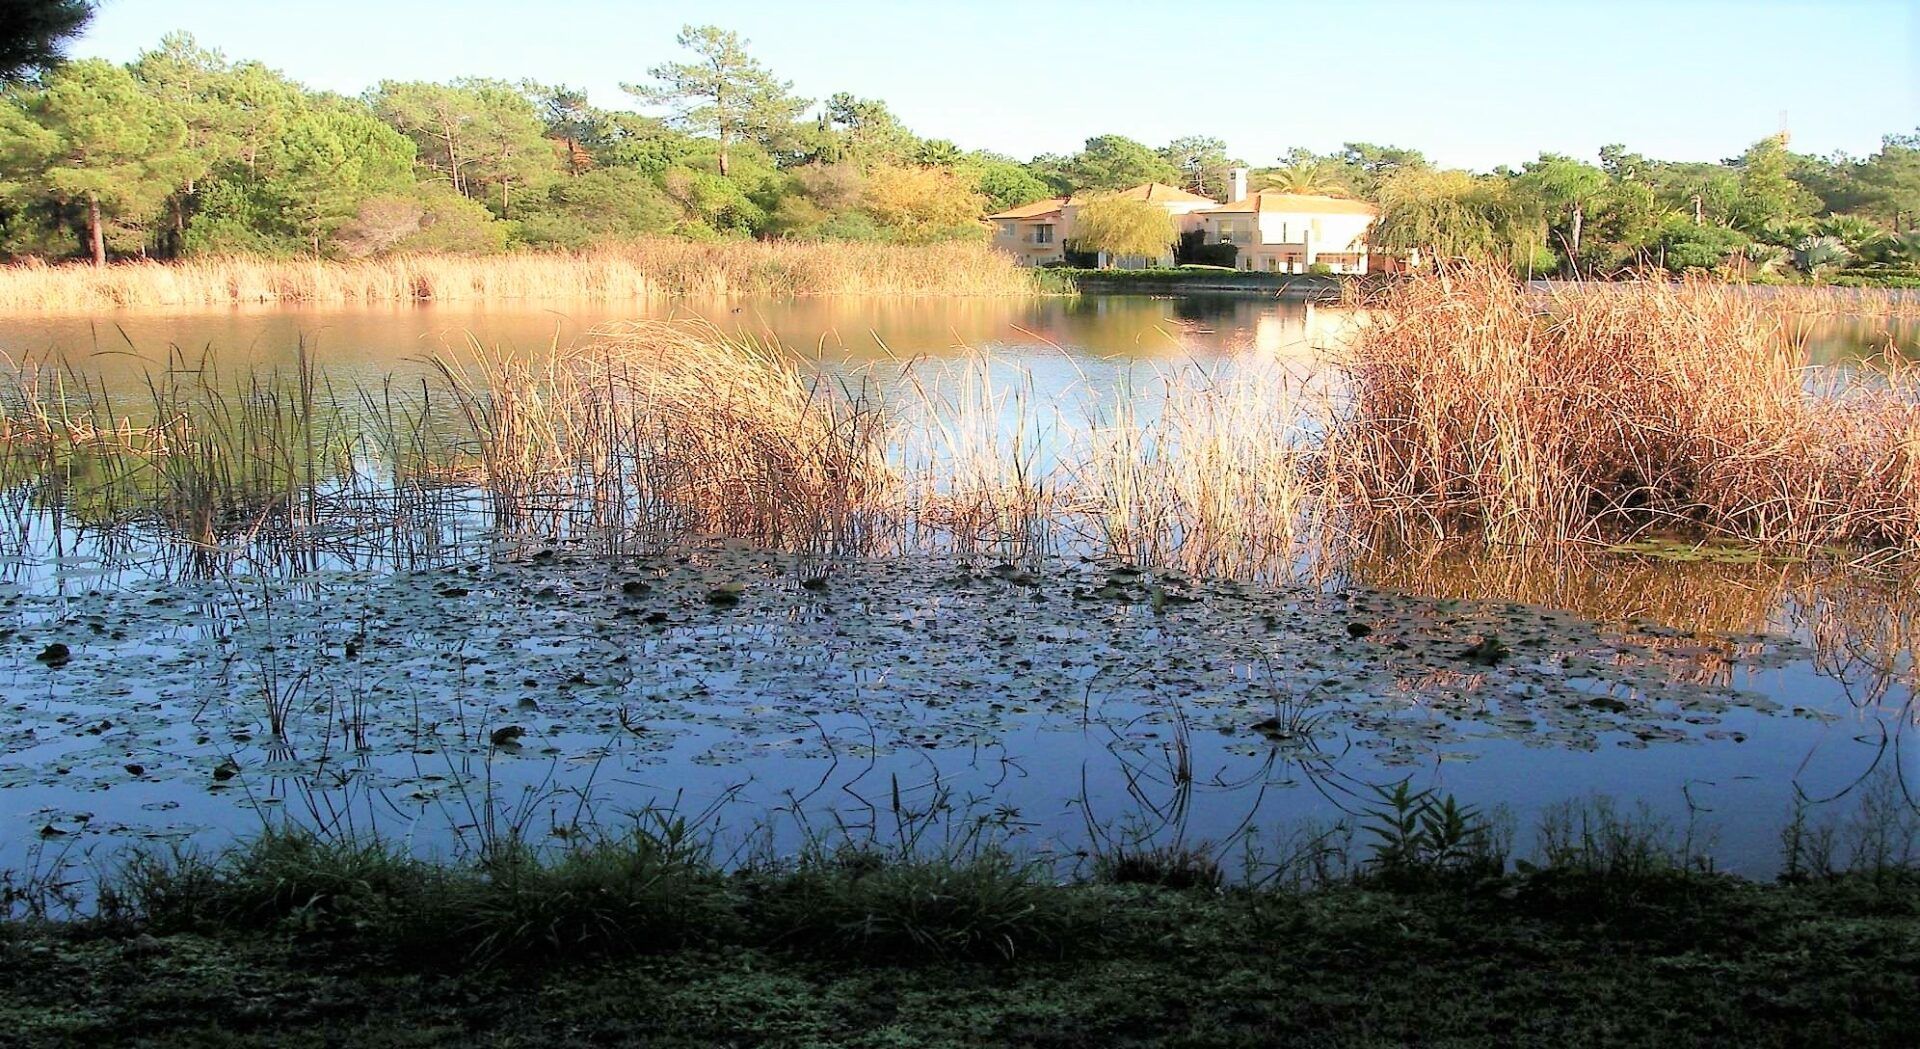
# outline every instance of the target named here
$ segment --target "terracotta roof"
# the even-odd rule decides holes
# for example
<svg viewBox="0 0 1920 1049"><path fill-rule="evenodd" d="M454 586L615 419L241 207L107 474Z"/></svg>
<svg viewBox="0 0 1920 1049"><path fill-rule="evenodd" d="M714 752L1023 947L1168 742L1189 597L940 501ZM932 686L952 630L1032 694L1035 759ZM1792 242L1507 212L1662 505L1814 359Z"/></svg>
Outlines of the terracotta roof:
<svg viewBox="0 0 1920 1049"><path fill-rule="evenodd" d="M990 220L999 220L1031 218L1059 211L1069 198L1049 198L1012 208L986 217Z"/></svg>
<svg viewBox="0 0 1920 1049"><path fill-rule="evenodd" d="M1193 203L1218 204L1214 199L1194 194L1166 184L1152 182L1135 186L1112 195L1121 197L1163 203Z"/></svg>
<svg viewBox="0 0 1920 1049"><path fill-rule="evenodd" d="M1272 213L1349 214L1376 216L1380 213L1376 207L1363 201L1325 196L1260 191L1251 194L1241 201L1206 210L1203 214Z"/></svg>

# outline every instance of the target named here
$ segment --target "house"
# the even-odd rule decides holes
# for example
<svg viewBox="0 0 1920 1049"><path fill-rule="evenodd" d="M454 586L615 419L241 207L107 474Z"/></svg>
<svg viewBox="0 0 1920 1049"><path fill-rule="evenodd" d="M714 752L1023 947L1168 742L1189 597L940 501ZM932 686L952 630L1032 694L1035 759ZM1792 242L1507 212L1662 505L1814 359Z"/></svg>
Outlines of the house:
<svg viewBox="0 0 1920 1049"><path fill-rule="evenodd" d="M993 245L1012 252L1020 265L1037 265L1064 260L1065 244L1071 239L1074 216L1089 194L1042 200L987 216L994 225ZM1160 183L1145 183L1113 195L1157 204L1168 211L1179 233L1201 229L1199 215L1208 209L1220 206L1218 201ZM1121 268L1144 268L1173 265L1171 248L1159 258L1129 257L1109 261Z"/></svg>
<svg viewBox="0 0 1920 1049"><path fill-rule="evenodd" d="M1034 202L988 216L988 221L994 224L993 245L1014 254L1017 264L1030 266L1060 261L1064 258L1065 206L1070 198L1058 197Z"/></svg>
<svg viewBox="0 0 1920 1049"><path fill-rule="evenodd" d="M1336 197L1266 191L1246 192L1246 168L1234 169L1228 203L1196 213L1204 228L1206 243L1233 244L1238 248L1236 266L1243 270L1292 273L1306 272L1318 263L1335 273L1366 273L1369 267L1368 232L1379 210L1366 202Z"/></svg>

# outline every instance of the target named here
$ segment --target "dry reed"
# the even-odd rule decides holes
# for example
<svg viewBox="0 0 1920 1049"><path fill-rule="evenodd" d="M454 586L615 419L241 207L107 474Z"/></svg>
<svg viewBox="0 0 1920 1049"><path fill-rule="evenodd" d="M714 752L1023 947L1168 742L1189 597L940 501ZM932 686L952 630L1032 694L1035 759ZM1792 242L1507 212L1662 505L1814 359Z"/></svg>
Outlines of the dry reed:
<svg viewBox="0 0 1920 1049"><path fill-rule="evenodd" d="M574 253L531 252L496 256L404 255L361 261L236 257L164 262L130 262L104 267L27 262L0 268L0 311L80 312L125 308L194 308L266 303L341 304L525 300L631 300L668 297L798 296L833 294L990 296L1032 294L1033 275L984 245L965 243L908 246L838 243L731 241L708 243L662 238Z"/></svg>
<svg viewBox="0 0 1920 1049"><path fill-rule="evenodd" d="M944 365L915 360L884 382L701 327L656 322L605 330L579 345L525 358L480 349L439 360L441 382L414 404L363 393L353 427L318 407L337 400L307 367L288 385L255 378L235 392L160 384L139 426L63 373L22 371L0 424L0 445L67 485L92 456L120 500L157 499L167 524L202 540L250 520L290 531L329 514L468 512L463 492L490 506L499 533L657 547L694 533L798 550L884 552L941 547L1021 561L1066 548L1217 575L1287 575L1313 554L1362 558L1382 531L1539 548L1671 533L1808 549L1836 544L1920 553L1920 387L1898 366L1859 375L1843 386L1816 387L1786 319L1733 289L1703 284L1557 289L1543 297L1490 270L1451 269L1374 292L1343 366L1298 373L1246 361L1221 371L1186 365L1137 376L1122 388L1042 398L1030 376L982 354ZM114 478L148 477L130 490Z"/></svg>
<svg viewBox="0 0 1920 1049"><path fill-rule="evenodd" d="M496 506L496 521L509 533L591 534L658 545L689 532L742 539L782 548L842 550L860 546L895 498L895 475L886 460L891 415L856 386L825 379L776 348L726 339L711 329L661 323L640 323L601 330L591 342L530 362L484 351L436 361L472 430L480 482Z"/></svg>
<svg viewBox="0 0 1920 1049"><path fill-rule="evenodd" d="M1325 446L1331 499L1366 518L1417 522L1434 535L1477 534L1498 545L1607 540L1635 532L1666 530L1804 547L1852 543L1920 549L1920 402L1912 379L1895 368L1879 383L1816 390L1784 317L1736 290L1702 282L1602 288L1559 286L1542 302L1494 270L1457 268L1386 287L1363 303L1370 317L1351 348L1349 401Z"/></svg>

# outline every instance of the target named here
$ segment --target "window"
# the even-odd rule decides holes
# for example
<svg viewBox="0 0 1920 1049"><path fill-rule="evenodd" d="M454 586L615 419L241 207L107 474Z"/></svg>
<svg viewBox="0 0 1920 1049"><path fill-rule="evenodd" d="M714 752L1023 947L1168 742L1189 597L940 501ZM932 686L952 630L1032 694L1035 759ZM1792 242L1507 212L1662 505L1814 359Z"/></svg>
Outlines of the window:
<svg viewBox="0 0 1920 1049"><path fill-rule="evenodd" d="M1001 236L1007 238L1013 238L1016 234L1016 223L1009 221L1005 221L999 224L999 231Z"/></svg>
<svg viewBox="0 0 1920 1049"><path fill-rule="evenodd" d="M1040 224L1035 226L1033 240L1034 244L1052 244L1054 240L1054 226L1050 224Z"/></svg>
<svg viewBox="0 0 1920 1049"><path fill-rule="evenodd" d="M1218 242L1223 244L1234 243L1235 226L1232 222L1223 220L1218 223Z"/></svg>

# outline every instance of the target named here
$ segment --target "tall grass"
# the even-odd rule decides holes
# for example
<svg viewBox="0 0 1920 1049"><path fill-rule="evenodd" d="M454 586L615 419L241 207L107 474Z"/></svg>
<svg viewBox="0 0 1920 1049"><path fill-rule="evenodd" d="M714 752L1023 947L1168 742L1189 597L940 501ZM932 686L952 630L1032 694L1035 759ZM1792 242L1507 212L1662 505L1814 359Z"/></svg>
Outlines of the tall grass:
<svg viewBox="0 0 1920 1049"><path fill-rule="evenodd" d="M998 296L1032 294L1036 289L1031 273L984 245L957 243L916 246L743 241L699 242L662 238L579 252L527 253L488 256L404 255L361 261L235 257L173 262L129 262L101 268L28 262L0 268L0 311L93 311L122 308L215 307L262 303L350 304L522 300L630 300L665 297L798 296L833 294Z"/></svg>
<svg viewBox="0 0 1920 1049"><path fill-rule="evenodd" d="M435 361L472 431L480 484L494 501L501 526L599 534L657 541L693 533L745 539L780 548L850 549L869 535L896 497L897 477L886 460L891 414L857 386L822 377L776 347L726 339L710 329L642 322L603 330L592 342L532 361L484 351Z"/></svg>
<svg viewBox="0 0 1920 1049"><path fill-rule="evenodd" d="M1065 548L1216 575L1286 575L1313 554L1390 554L1382 535L1544 549L1674 535L1811 550L1836 545L1920 554L1920 380L1898 363L1830 383L1809 369L1785 317L1735 290L1704 284L1556 288L1543 297L1490 270L1450 269L1374 291L1345 357L1298 372L1252 361L1221 370L1188 364L1131 375L1121 388L1042 397L1030 376L984 353L948 363L909 360L853 373L707 327L652 322L601 330L580 344L526 357L475 348L437 360L439 378L411 397L380 389L342 398L311 368L222 386L206 368L173 368L154 382L140 424L96 386L61 370L21 368L0 398L0 440L14 469L39 478L46 499L108 498L116 521L141 511L202 543L254 525L285 534L359 528L368 514L427 519L485 502L500 532L658 547L688 535L723 536L789 550L886 552L940 547L1020 561Z"/></svg>
<svg viewBox="0 0 1920 1049"><path fill-rule="evenodd" d="M1734 289L1702 282L1623 288L1555 287L1543 303L1496 270L1457 268L1386 287L1364 302L1370 319L1351 348L1349 401L1326 443L1328 483L1339 503L1367 517L1415 523L1436 535L1474 533L1496 544L1551 544L1662 529L1803 547L1852 542L1920 549L1920 389L1898 366L1882 383L1820 389L1782 315Z"/></svg>

